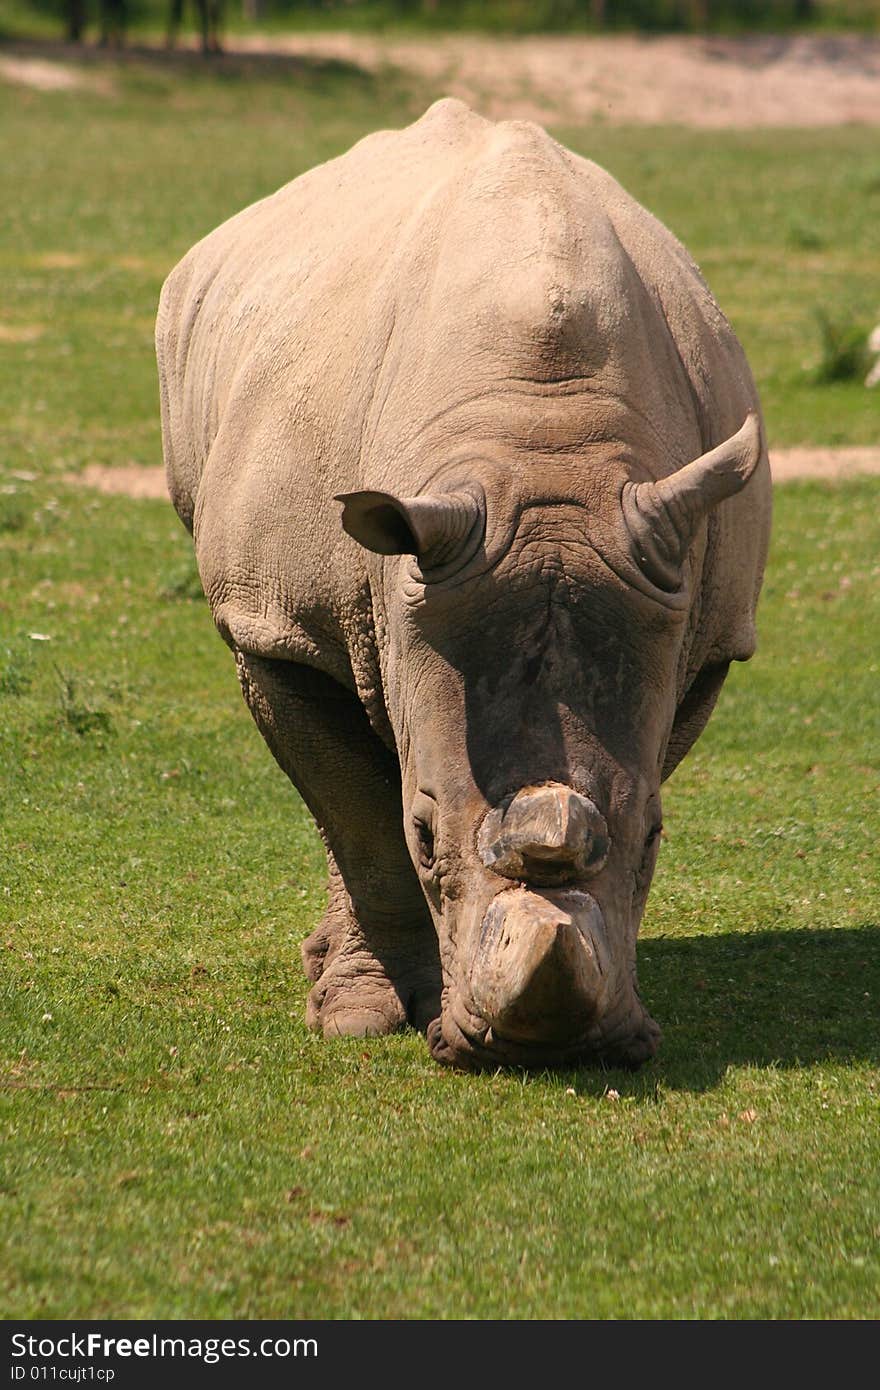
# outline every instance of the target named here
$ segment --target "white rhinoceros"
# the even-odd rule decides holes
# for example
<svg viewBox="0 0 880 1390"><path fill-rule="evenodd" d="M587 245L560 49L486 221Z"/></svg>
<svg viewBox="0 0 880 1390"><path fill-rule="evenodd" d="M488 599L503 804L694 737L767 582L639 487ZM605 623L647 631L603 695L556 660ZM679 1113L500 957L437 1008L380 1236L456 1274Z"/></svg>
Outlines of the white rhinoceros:
<svg viewBox="0 0 880 1390"><path fill-rule="evenodd" d="M660 1032L638 997L634 948L661 832L660 786L704 728L731 661L750 657L770 520L770 481L755 389L742 350L686 250L602 169L562 148L532 123L488 121L447 99L403 131L378 133L231 219L194 247L171 274L162 293L157 334L165 456L171 498L194 539L203 586L258 727L320 826L329 858L329 909L302 949L311 988L307 1020L326 1035L383 1033L410 1022L425 1029L433 1056L460 1066L558 1064L596 1057L633 1064L655 1052Z"/></svg>

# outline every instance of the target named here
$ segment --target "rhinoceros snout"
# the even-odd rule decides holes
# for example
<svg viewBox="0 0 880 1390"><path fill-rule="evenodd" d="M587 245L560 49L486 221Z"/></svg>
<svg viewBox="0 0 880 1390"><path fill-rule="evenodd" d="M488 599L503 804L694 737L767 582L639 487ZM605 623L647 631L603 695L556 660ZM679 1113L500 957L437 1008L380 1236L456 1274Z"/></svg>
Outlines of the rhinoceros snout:
<svg viewBox="0 0 880 1390"><path fill-rule="evenodd" d="M479 834L478 847L483 864L502 876L538 885L554 885L592 877L602 868L608 856L609 836L605 819L591 800L561 783L521 789L505 809L496 808L485 818Z"/></svg>
<svg viewBox="0 0 880 1390"><path fill-rule="evenodd" d="M555 1044L583 1039L606 1008L610 968L603 916L596 902L588 894L573 891L538 894L523 888L511 888L496 895L485 914L470 973L470 994L477 1011L497 1037L520 1042Z"/></svg>

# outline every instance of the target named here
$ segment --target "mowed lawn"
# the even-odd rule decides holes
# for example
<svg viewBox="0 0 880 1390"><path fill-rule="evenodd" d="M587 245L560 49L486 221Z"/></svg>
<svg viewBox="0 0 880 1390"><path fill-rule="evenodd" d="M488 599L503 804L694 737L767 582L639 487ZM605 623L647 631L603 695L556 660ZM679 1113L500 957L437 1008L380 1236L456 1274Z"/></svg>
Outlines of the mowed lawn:
<svg viewBox="0 0 880 1390"><path fill-rule="evenodd" d="M878 795L878 481L781 488L756 660L734 671L709 730L666 789L666 838L639 948L642 991L666 1032L661 1055L643 1070L466 1076L438 1070L418 1035L326 1043L306 1032L299 946L323 908L323 852L307 816L248 719L229 658L197 593L188 540L168 504L101 496L64 481L88 462L157 464L160 454L151 327L162 277L191 243L227 215L376 127L409 121L433 94L340 67L201 74L196 63L89 69L112 81L109 93L38 93L1 87L3 232L0 325L0 885L2 1141L0 1307L6 1317L490 1318L876 1317L880 1273ZM868 324L878 315L876 237L880 176L875 131L728 134L598 128L559 133L609 168L688 242L748 347L776 443L877 443L879 404L856 380L815 386L816 309Z"/></svg>

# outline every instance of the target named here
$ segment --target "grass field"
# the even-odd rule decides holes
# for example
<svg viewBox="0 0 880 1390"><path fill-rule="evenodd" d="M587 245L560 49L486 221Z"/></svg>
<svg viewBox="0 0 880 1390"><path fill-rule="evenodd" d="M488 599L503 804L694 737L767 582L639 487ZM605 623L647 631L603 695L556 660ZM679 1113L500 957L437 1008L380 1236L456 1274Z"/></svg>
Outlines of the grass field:
<svg viewBox="0 0 880 1390"><path fill-rule="evenodd" d="M227 654L195 589L187 539L168 505L94 495L62 481L87 462L155 464L160 459L151 326L160 280L181 252L223 217L374 127L408 120L427 100L390 74L380 82L345 68L217 79L183 67L132 66L114 76L114 95L0 92L0 120L13 132L0 174L7 223L0 254L5 293L0 325L0 742L3 1153L1 1306L6 1317L358 1317L375 1318L876 1317L880 1226L880 922L877 895L879 483L793 485L779 491L758 658L733 673L712 725L666 791L667 834L639 950L642 990L666 1033L659 1059L637 1074L595 1071L469 1077L438 1070L419 1036L327 1044L305 1031L298 944L322 910L322 852L309 820L248 720ZM880 193L874 131L729 135L600 128L561 133L612 169L689 243L745 342L759 380L774 443L876 443L878 406L854 380L819 387L809 378L814 308L876 318L876 256L871 239Z"/></svg>

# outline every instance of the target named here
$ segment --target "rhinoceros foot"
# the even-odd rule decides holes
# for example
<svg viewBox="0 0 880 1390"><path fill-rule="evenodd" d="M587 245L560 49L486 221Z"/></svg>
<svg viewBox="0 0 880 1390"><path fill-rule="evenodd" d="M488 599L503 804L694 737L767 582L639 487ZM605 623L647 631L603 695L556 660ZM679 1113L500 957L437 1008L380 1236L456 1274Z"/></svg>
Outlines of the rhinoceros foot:
<svg viewBox="0 0 880 1390"><path fill-rule="evenodd" d="M306 1009L306 1025L327 1037L346 1036L376 1036L400 1031L410 1024L423 1031L438 1011L439 991L433 979L419 970L402 968L386 971L375 955L365 948L353 949L349 941L336 950L328 962L328 953L324 954L320 976L309 994Z"/></svg>
<svg viewBox="0 0 880 1390"><path fill-rule="evenodd" d="M439 967L435 936L428 921L420 931L405 910L377 920L374 913L358 914L331 857L327 909L318 926L302 944L301 951L305 974L313 984L306 1006L306 1025L327 1037L380 1035L395 1032L411 1024L423 1031L439 1010Z"/></svg>
<svg viewBox="0 0 880 1390"><path fill-rule="evenodd" d="M306 1011L306 1025L326 1037L347 1036L375 1036L399 1031L407 1025L407 1012L403 1001L393 983L376 968L376 963L368 956L358 959L357 954L339 956L326 968L308 996Z"/></svg>
<svg viewBox="0 0 880 1390"><path fill-rule="evenodd" d="M308 997L306 1011L306 1025L327 1037L344 1036L375 1036L397 1031L406 1025L406 1013L399 994L372 954L352 946L353 920L348 909L331 901L331 905L318 926L302 944L301 953L306 977L315 984Z"/></svg>

